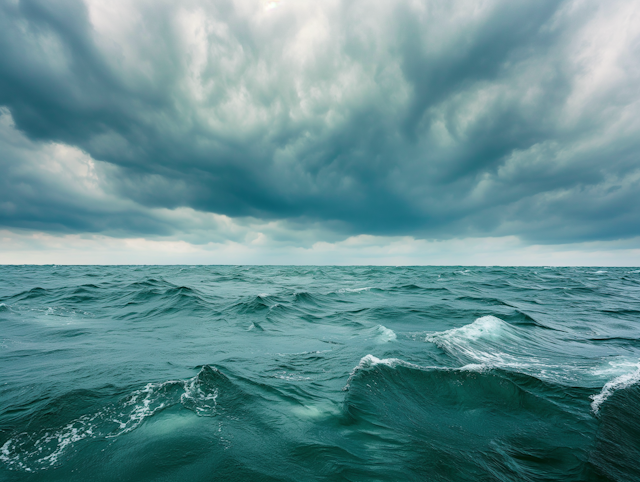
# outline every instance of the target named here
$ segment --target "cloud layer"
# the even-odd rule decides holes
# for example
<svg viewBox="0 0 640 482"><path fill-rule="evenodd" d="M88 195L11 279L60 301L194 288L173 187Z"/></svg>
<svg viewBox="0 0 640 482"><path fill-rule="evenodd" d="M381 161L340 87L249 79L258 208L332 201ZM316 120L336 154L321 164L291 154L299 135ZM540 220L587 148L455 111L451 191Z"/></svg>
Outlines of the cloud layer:
<svg viewBox="0 0 640 482"><path fill-rule="evenodd" d="M114 236L177 236L195 243L222 240L249 242L265 232L273 241L305 246L363 235L442 239L457 237L516 236L530 243L549 244L630 239L640 235L640 50L640 3L632 1L399 1L395 2L286 0L279 2L244 1L80 0L8 0L0 4L0 138L0 224L6 227L68 233L102 233Z"/></svg>

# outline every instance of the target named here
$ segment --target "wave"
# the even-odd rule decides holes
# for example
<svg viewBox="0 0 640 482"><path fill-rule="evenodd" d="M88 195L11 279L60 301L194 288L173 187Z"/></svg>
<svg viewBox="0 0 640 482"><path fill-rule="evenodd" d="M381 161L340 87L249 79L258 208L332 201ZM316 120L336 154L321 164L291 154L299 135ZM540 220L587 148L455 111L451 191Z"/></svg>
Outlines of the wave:
<svg viewBox="0 0 640 482"><path fill-rule="evenodd" d="M456 298L456 301L468 302L485 306L503 306L513 308L510 304L504 301L497 298L482 296L477 297L471 296L460 296Z"/></svg>
<svg viewBox="0 0 640 482"><path fill-rule="evenodd" d="M592 400L591 407L594 414L598 414L601 406L614 392L625 389L640 382L640 363L636 364L637 370L630 373L626 373L615 378L606 383L599 394L590 396Z"/></svg>
<svg viewBox="0 0 640 482"><path fill-rule="evenodd" d="M640 385L627 381L615 389L612 396L608 397L606 405L601 406L597 414L598 422L598 429L591 453L589 462L598 469L598 477L593 480L606 480L619 481L636 480L638 471L638 460L640 460L640 446L638 442L640 438L640 411L637 403L640 398Z"/></svg>
<svg viewBox="0 0 640 482"><path fill-rule="evenodd" d="M399 365L402 365L420 370L433 369L438 369L438 367L424 367L404 361L398 358L380 359L370 354L369 354L361 358L360 362L353 369L350 374L346 384L343 388L343 391L348 391L353 379L360 371L369 369L378 365L385 365L393 368Z"/></svg>
<svg viewBox="0 0 640 482"><path fill-rule="evenodd" d="M361 288L342 288L332 292L330 293L337 293L341 294L346 293L359 293L366 292L371 290L371 287L363 287Z"/></svg>
<svg viewBox="0 0 640 482"><path fill-rule="evenodd" d="M427 336L426 340L435 342L449 340L459 338L475 340L481 337L494 339L503 336L507 331L507 323L494 316L485 316L475 320L474 322L468 325Z"/></svg>
<svg viewBox="0 0 640 482"><path fill-rule="evenodd" d="M90 312L84 309L80 311L78 307L96 306L113 313L114 318L119 319L143 318L162 315L188 312L193 313L200 313L211 310L211 304L198 289L186 286L177 285L159 278L148 278L122 286L120 283L106 282L98 284L88 283L66 287L45 288L37 287L20 292L7 298L20 310L30 309L35 311L48 310L47 314L64 315Z"/></svg>
<svg viewBox="0 0 640 482"><path fill-rule="evenodd" d="M514 366L519 364L520 360L515 356L504 351L505 345L520 347L524 341L522 336L518 336L517 328L494 316L484 316L467 325L442 332L433 333L426 336L425 341L433 343L444 351L466 363L473 362L498 366Z"/></svg>
<svg viewBox="0 0 640 482"><path fill-rule="evenodd" d="M232 313L243 314L251 314L263 311L269 310L273 305L268 302L268 298L266 296L258 295L251 298L247 300L235 303L226 310Z"/></svg>
<svg viewBox="0 0 640 482"><path fill-rule="evenodd" d="M321 308L328 305L333 302L329 297L319 294L311 293L307 291L301 291L293 293L293 300L294 306L299 305L297 306L306 307Z"/></svg>
<svg viewBox="0 0 640 482"><path fill-rule="evenodd" d="M589 385L608 378L600 393L590 396L592 412L597 415L601 406L615 391L625 389L640 382L640 362L621 356L603 366L593 367L573 360L584 358L579 352L577 357L565 352L565 361L560 365L553 362L552 353L559 345L539 331L534 334L505 322L494 316L486 316L477 319L469 325L427 335L425 341L433 343L447 353L462 362L467 363L466 367L490 368L502 368L525 374L532 375L551 382L575 384L580 383ZM593 345L584 345L579 349L593 352Z"/></svg>
<svg viewBox="0 0 640 482"><path fill-rule="evenodd" d="M205 480L213 475L224 480L299 480L315 478L364 480L631 480L638 471L640 428L640 337L635 319L640 312L638 274L617 275L635 268L534 269L528 268L401 268L145 267L0 268L6 281L0 288L0 353L4 367L0 408L0 480L110 480L114 478ZM212 356L231 370L228 378L212 368L199 366L179 378L168 370L205 361Z"/></svg>
<svg viewBox="0 0 640 482"><path fill-rule="evenodd" d="M410 479L409 473L430 473L438 480L484 480L481 474L491 473L496 480L540 480L539 473L550 479L566 480L580 470L588 457L591 439L583 434L594 432L596 427L593 419L583 415L587 390L556 385L528 375L478 365L453 368L421 366L396 358L381 359L369 354L362 358L349 377L344 403L345 424L357 427L359 432L366 432L372 441L378 440L382 447L402 447L404 476L398 475L396 479Z"/></svg>
<svg viewBox="0 0 640 482"><path fill-rule="evenodd" d="M0 461L5 463L10 469L18 469L29 472L45 469L56 465L72 446L86 439L107 439L119 437L136 429L147 419L168 408L178 404L199 416L211 417L217 414L219 392L232 382L216 368L205 365L195 377L185 380L172 380L160 383L150 383L114 404L92 413L81 416L57 428L45 429L35 433L22 433L14 435L0 447Z"/></svg>
<svg viewBox="0 0 640 482"><path fill-rule="evenodd" d="M120 319L142 319L164 315L207 313L211 312L211 305L197 289L184 286L180 286L167 282L152 280L131 284L128 288L136 287L135 291L131 292L114 294L114 303L119 304L121 313L116 317Z"/></svg>
<svg viewBox="0 0 640 482"><path fill-rule="evenodd" d="M258 332L263 332L264 330L264 328L257 322L252 322L247 329L247 331L251 331L254 330Z"/></svg>
<svg viewBox="0 0 640 482"><path fill-rule="evenodd" d="M41 298L49 294L50 292L49 290L39 287L34 287L34 288L20 292L9 297L9 298L16 301L29 301L35 299Z"/></svg>
<svg viewBox="0 0 640 482"><path fill-rule="evenodd" d="M250 315L261 312L272 312L276 310L283 313L279 314L292 313L314 315L318 313L318 309L322 309L330 304L335 302L330 296L304 291L292 293L292 298L282 295L271 295L266 293L262 293L237 302L224 310L234 314Z"/></svg>
<svg viewBox="0 0 640 482"><path fill-rule="evenodd" d="M407 284L395 285L388 288L384 291L397 292L413 292L434 293L439 292L450 293L449 289L445 287L423 286L413 283Z"/></svg>
<svg viewBox="0 0 640 482"><path fill-rule="evenodd" d="M37 300L46 297L51 301L58 302L66 302L70 304L75 303L82 303L94 300L99 294L100 287L91 283L68 287L45 288L37 287L17 293L8 298L19 302L23 302Z"/></svg>
<svg viewBox="0 0 640 482"><path fill-rule="evenodd" d="M571 386L583 386L588 387L601 386L614 374L618 377L628 377L630 368L636 369L638 365L636 359L632 363L627 356L616 354L606 366L594 365L598 359L595 355L606 354L612 356L604 345L597 348L589 338L582 340L567 340L564 333L537 326L523 325L512 325L494 316L487 316L476 319L473 323L461 327L426 335L425 340L434 344L459 363L463 365L478 365L490 368L501 368L534 376L555 383L560 383ZM562 359L558 359L558 350L562 350ZM594 407L599 407L601 398L598 398ZM601 396L605 400L608 395L606 390Z"/></svg>
<svg viewBox="0 0 640 482"><path fill-rule="evenodd" d="M381 325L378 325L377 330L378 334L377 339L378 343L386 343L392 341L396 341L397 337L396 333L392 330L385 327Z"/></svg>

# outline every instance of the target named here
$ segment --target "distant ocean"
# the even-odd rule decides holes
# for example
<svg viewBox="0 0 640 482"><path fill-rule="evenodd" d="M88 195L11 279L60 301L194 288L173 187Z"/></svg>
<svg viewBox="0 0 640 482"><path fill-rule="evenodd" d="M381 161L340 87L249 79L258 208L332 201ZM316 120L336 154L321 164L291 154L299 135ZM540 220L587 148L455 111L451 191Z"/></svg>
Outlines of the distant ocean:
<svg viewBox="0 0 640 482"><path fill-rule="evenodd" d="M0 481L14 481L632 481L640 478L640 270L627 268L321 267L177 266L163 267L107 266L0 266Z"/></svg>

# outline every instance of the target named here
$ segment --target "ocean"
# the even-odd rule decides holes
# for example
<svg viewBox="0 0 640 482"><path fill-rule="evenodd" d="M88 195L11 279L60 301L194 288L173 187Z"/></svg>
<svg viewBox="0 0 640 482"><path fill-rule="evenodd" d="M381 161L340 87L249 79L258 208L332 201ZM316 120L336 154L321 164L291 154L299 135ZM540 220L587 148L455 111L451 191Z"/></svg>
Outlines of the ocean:
<svg viewBox="0 0 640 482"><path fill-rule="evenodd" d="M640 479L640 270L627 268L150 266L1 266L0 271L0 481L631 481Z"/></svg>

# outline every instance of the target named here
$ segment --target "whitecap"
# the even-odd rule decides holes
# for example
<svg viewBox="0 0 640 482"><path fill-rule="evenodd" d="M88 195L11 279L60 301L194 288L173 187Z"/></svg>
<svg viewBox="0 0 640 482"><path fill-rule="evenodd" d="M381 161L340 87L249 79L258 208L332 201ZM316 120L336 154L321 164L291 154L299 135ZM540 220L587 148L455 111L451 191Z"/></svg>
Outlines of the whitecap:
<svg viewBox="0 0 640 482"><path fill-rule="evenodd" d="M170 397L165 396L168 391L173 387L177 388L182 384L187 383L180 381L169 381L162 383L149 383L143 389L133 392L130 396L125 399L120 408L116 413L105 413L112 421L118 424L118 429L105 435L106 438L118 437L135 429L147 418L169 406L175 404Z"/></svg>
<svg viewBox="0 0 640 482"><path fill-rule="evenodd" d="M533 366L540 367L544 366L555 367L555 365L541 365L540 353L546 343L550 342L540 333L534 334L510 324L494 316L489 315L476 319L473 323L445 331L427 334L424 340L434 344L450 354L457 357L462 356L462 361L466 362L473 361L490 365L515 368Z"/></svg>
<svg viewBox="0 0 640 482"><path fill-rule="evenodd" d="M377 330L380 333L377 338L378 343L386 343L392 341L396 341L397 337L396 333L392 330L385 327L381 325L378 325Z"/></svg>
<svg viewBox="0 0 640 482"><path fill-rule="evenodd" d="M611 380L604 385L600 393L591 396L592 402L591 407L594 414L598 414L600 407L615 391L625 389L639 382L640 382L640 364L637 364L635 372L630 372L619 376Z"/></svg>
<svg viewBox="0 0 640 482"><path fill-rule="evenodd" d="M460 368L460 371L484 372L491 369L491 367L485 364L467 364Z"/></svg>
<svg viewBox="0 0 640 482"><path fill-rule="evenodd" d="M184 392L180 397L180 402L184 407L194 411L197 415L206 416L214 415L216 411L218 394L218 389L214 387L213 391L209 391L203 386L198 377L194 377L194 378L187 380L184 385Z"/></svg>
<svg viewBox="0 0 640 482"><path fill-rule="evenodd" d="M505 368L542 375L546 369L558 367L540 359L539 355L541 346L538 340L534 340L531 336L506 322L494 316L484 316L467 325L441 332L432 333L425 336L425 341L433 343L447 353L457 358L468 366L481 365L491 367Z"/></svg>
<svg viewBox="0 0 640 482"><path fill-rule="evenodd" d="M396 358L380 359L368 353L366 356L362 357L357 366L351 371L345 387L343 387L343 391L348 391L352 380L359 371L369 369L378 365L382 364L393 368L399 365L422 370L433 369L440 369L437 367L424 367Z"/></svg>
<svg viewBox="0 0 640 482"><path fill-rule="evenodd" d="M358 364L351 371L343 391L348 391L352 381L359 371L371 369L379 365L384 365L393 368L400 366L423 371L435 370L448 372L449 371L458 371L462 372L466 371L483 372L492 369L492 366L484 364L468 364L459 368L454 368L438 366L421 366L401 359L395 358L380 359L373 355L369 354L362 357Z"/></svg>
<svg viewBox="0 0 640 482"><path fill-rule="evenodd" d="M218 389L211 386L207 380L216 369L205 366L196 377L185 380L171 380L161 383L149 383L143 388L135 391L117 403L106 407L94 413L82 416L69 422L61 427L43 430L37 433L20 433L6 441L0 449L0 461L6 464L9 468L23 470L29 472L45 469L56 465L62 455L69 451L70 447L83 440L101 438L105 439L119 437L132 431L141 425L143 421L163 410L179 403L185 408L200 416L215 416L217 405Z"/></svg>
<svg viewBox="0 0 640 482"><path fill-rule="evenodd" d="M636 370L639 366L638 360L635 358L624 357L620 356L613 360L609 360L602 364L591 369L591 374L597 378L604 378L605 381L627 374Z"/></svg>
<svg viewBox="0 0 640 482"><path fill-rule="evenodd" d="M300 375L298 375L284 371L275 374L273 377L276 378L288 381L310 381L312 377L307 377Z"/></svg>
<svg viewBox="0 0 640 482"><path fill-rule="evenodd" d="M67 447L86 438L93 437L95 427L93 423L99 414L81 417L56 430L47 431L32 443L30 434L23 433L6 441L0 450L0 461L4 462L9 468L17 468L29 472L55 465L62 454L66 451ZM31 448L31 452L22 450L27 444Z"/></svg>
<svg viewBox="0 0 640 482"><path fill-rule="evenodd" d="M449 342L467 340L472 341L480 338L491 339L497 339L507 334L510 327L507 323L496 317L490 315L476 319L473 323L457 328L452 329L442 332L437 332L426 336L425 341L432 342L436 344L445 344Z"/></svg>
<svg viewBox="0 0 640 482"><path fill-rule="evenodd" d="M342 288L336 291L336 293L356 293L368 291L372 288L370 287L364 287L360 288Z"/></svg>

